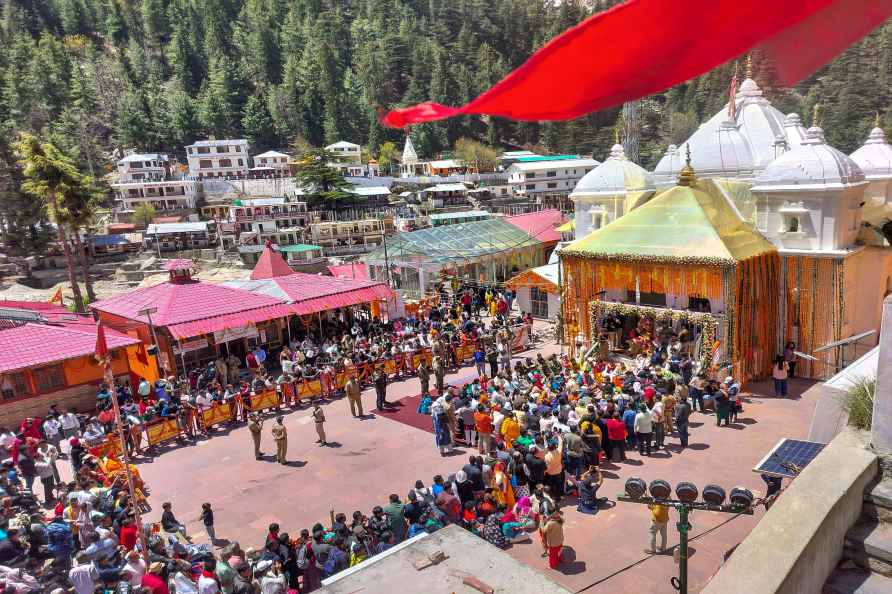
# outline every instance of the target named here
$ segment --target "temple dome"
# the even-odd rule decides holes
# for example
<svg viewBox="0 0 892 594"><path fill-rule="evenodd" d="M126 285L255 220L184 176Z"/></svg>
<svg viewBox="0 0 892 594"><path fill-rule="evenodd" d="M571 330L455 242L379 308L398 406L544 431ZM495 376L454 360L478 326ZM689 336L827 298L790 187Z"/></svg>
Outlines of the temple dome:
<svg viewBox="0 0 892 594"><path fill-rule="evenodd" d="M853 159L826 143L823 131L820 127L808 128L805 139L800 146L784 153L768 165L756 178L753 191L807 189L812 192L821 189L833 190L848 186L857 185L865 181L865 174Z"/></svg>
<svg viewBox="0 0 892 594"><path fill-rule="evenodd" d="M629 192L655 190L655 185L652 176L647 170L628 159L621 144L615 144L611 149L609 157L602 163L584 175L576 185L569 197L574 198L589 196L612 196Z"/></svg>
<svg viewBox="0 0 892 594"><path fill-rule="evenodd" d="M768 164L786 150L799 146L806 135L797 117L791 120L773 106L764 96L757 83L750 77L743 81L735 98L736 111L734 119L730 119L728 104L698 128L678 152L683 155L686 145L690 145L693 167L701 177L746 178L752 179ZM662 186L673 185L684 162L680 155L667 152L658 164L654 172L656 182ZM778 142L779 135L786 139L786 144Z"/></svg>
<svg viewBox="0 0 892 594"><path fill-rule="evenodd" d="M892 178L892 146L888 143L883 129L877 126L872 129L866 142L851 155L851 159L861 168L868 180Z"/></svg>

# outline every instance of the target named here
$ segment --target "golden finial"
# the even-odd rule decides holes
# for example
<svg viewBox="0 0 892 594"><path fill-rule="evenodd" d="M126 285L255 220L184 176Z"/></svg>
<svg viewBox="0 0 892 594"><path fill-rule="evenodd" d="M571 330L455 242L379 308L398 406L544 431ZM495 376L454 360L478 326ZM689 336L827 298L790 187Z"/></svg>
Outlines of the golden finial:
<svg viewBox="0 0 892 594"><path fill-rule="evenodd" d="M694 170L691 164L690 144L686 144L686 163L679 173L678 182L678 186L685 186L689 187L693 186L696 181L696 178Z"/></svg>
<svg viewBox="0 0 892 594"><path fill-rule="evenodd" d="M816 127L820 126L820 104L816 103L813 107L812 118L812 127Z"/></svg>
<svg viewBox="0 0 892 594"><path fill-rule="evenodd" d="M620 132L618 127L614 127L614 136L615 144L620 144Z"/></svg>
<svg viewBox="0 0 892 594"><path fill-rule="evenodd" d="M752 54L747 54L746 61L746 78L751 79L753 78L753 67Z"/></svg>

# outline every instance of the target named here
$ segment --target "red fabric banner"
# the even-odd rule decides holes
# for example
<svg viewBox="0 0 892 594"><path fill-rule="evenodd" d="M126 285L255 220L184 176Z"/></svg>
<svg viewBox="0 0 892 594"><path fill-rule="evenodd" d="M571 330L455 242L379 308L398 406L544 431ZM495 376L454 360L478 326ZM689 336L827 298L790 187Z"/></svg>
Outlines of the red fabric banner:
<svg viewBox="0 0 892 594"><path fill-rule="evenodd" d="M792 84L809 74L892 16L892 0L683 0L633 0L593 16L556 37L496 85L459 109L430 102L388 112L382 123L395 128L466 114L488 114L520 120L566 120L652 94L702 74L759 45L775 63L781 84Z"/></svg>

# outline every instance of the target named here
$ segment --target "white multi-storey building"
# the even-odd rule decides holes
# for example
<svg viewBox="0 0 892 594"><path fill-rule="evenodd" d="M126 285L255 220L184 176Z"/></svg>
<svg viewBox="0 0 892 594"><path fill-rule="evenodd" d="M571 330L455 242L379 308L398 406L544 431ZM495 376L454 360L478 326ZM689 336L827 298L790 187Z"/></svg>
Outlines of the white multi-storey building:
<svg viewBox="0 0 892 594"><path fill-rule="evenodd" d="M187 157L190 176L196 179L213 178L243 178L248 176L249 168L248 142L244 139L225 139L223 140L207 140L199 141L186 147Z"/></svg>
<svg viewBox="0 0 892 594"><path fill-rule="evenodd" d="M136 206L141 203L150 203L157 211L171 211L195 208L198 189L195 181L182 179L176 164L166 154L151 153L147 154L130 154L117 162L118 181L112 184L115 195L117 213L124 214L132 213Z"/></svg>
<svg viewBox="0 0 892 594"><path fill-rule="evenodd" d="M289 166L290 156L287 154L272 150L253 156L253 163L252 174L260 174L258 175L272 174L281 177L290 175L290 170Z"/></svg>
<svg viewBox="0 0 892 594"><path fill-rule="evenodd" d="M325 150L331 153L335 156L338 161L342 163L346 163L361 164L362 160L361 155L361 146L347 141L339 141L325 147Z"/></svg>
<svg viewBox="0 0 892 594"><path fill-rule="evenodd" d="M514 194L524 196L555 195L570 195L579 180L587 173L600 164L592 158L582 158L574 156L556 156L550 157L532 156L521 158L506 170L509 176L508 181Z"/></svg>

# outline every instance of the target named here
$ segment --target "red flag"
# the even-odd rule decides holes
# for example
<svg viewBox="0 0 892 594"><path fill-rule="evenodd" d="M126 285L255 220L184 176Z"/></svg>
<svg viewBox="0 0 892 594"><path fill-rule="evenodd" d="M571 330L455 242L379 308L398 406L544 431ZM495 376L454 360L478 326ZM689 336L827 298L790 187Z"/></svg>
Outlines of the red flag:
<svg viewBox="0 0 892 594"><path fill-rule="evenodd" d="M632 0L589 18L550 41L502 81L459 109L430 102L389 112L383 119L385 125L398 128L461 114L488 114L520 120L566 120L656 93L701 74L757 46L774 61L780 83L791 84L810 74L892 15L892 0L745 0L738 2L715 0Z"/></svg>
<svg viewBox="0 0 892 594"><path fill-rule="evenodd" d="M62 290L60 286L51 297L48 302L50 303L54 303L58 302L60 305L63 304L63 299Z"/></svg>
<svg viewBox="0 0 892 594"><path fill-rule="evenodd" d="M96 343L95 351L97 358L102 359L106 358L109 353L104 327L101 321L98 324L97 340Z"/></svg>

